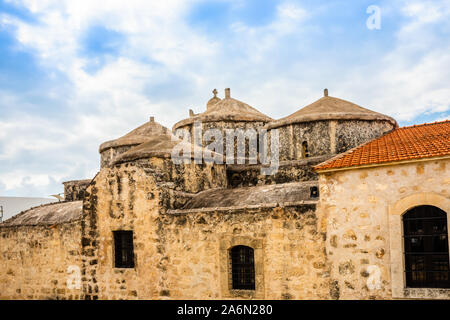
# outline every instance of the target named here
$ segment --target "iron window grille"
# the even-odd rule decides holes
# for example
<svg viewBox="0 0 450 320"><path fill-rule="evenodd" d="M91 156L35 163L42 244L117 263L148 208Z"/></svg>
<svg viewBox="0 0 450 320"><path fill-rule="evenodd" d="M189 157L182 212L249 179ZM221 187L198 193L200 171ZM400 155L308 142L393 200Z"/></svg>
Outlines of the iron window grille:
<svg viewBox="0 0 450 320"><path fill-rule="evenodd" d="M255 274L254 255L254 251L252 248L245 246L234 246L230 251L232 270L232 289L241 290L255 290Z"/></svg>
<svg viewBox="0 0 450 320"><path fill-rule="evenodd" d="M114 239L115 261L115 268L134 268L134 260L133 237L133 231L113 231Z"/></svg>
<svg viewBox="0 0 450 320"><path fill-rule="evenodd" d="M450 288L449 250L448 243L447 217L445 212L438 208L433 206L424 205L413 208L403 215L405 262L405 270L406 286L413 288Z"/></svg>

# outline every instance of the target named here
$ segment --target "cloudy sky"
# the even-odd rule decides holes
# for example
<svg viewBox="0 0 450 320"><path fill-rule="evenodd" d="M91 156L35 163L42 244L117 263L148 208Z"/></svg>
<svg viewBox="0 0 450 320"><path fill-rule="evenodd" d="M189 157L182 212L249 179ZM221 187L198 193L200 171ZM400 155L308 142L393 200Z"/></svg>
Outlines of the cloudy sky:
<svg viewBox="0 0 450 320"><path fill-rule="evenodd" d="M98 147L102 142L121 136L154 116L158 122L170 127L177 121L187 117L189 107L196 112L203 111L213 89L217 88L223 98L223 88L230 87L232 96L253 106L273 118L283 117L323 96L323 88L328 88L331 96L339 97L394 117L403 125L443 120L450 117L450 0L417 1L219 0L103 0L0 0L0 196L46 196L62 191L61 181L94 177L99 167ZM366 9L374 4L381 9L381 29L369 29L365 23L371 15Z"/></svg>

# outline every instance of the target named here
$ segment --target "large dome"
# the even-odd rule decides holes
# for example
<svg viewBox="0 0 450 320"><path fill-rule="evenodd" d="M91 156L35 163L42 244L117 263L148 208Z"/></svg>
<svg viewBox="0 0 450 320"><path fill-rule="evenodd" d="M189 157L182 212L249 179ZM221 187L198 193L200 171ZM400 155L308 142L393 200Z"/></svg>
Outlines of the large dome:
<svg viewBox="0 0 450 320"><path fill-rule="evenodd" d="M269 129L275 128L295 123L316 121L329 120L374 120L387 121L391 123L396 127L398 127L396 120L388 116L362 107L346 100L328 96L328 90L325 89L323 97L309 105L288 116L268 124Z"/></svg>
<svg viewBox="0 0 450 320"><path fill-rule="evenodd" d="M217 97L213 97L214 101L209 101L207 110L204 112L190 117L190 118L180 121L174 125L173 130L196 122L208 122L229 121L238 122L236 121L251 122L269 122L273 120L249 105L236 99L230 97L230 93L229 89L225 89L225 98L221 100Z"/></svg>

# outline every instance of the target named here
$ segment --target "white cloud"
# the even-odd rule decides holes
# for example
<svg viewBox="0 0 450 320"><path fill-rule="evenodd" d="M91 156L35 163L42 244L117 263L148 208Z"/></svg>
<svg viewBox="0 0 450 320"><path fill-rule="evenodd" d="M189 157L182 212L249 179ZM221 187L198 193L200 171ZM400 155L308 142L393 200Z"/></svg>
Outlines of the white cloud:
<svg viewBox="0 0 450 320"><path fill-rule="evenodd" d="M65 97L57 90L45 94L61 101L59 117L20 112L21 108L31 110L27 101L9 92L0 93L0 106L13 105L18 108L0 120L0 161L12 163L8 173L0 172L0 184L10 192L33 191L41 184L51 188L56 180L92 177L98 167L98 144L126 133L154 116L156 120L169 127L186 116L189 108L201 113L213 88L232 87L232 96L249 103L274 118L284 117L320 97L324 87L330 88L330 94L394 116L399 120L410 120L425 112L445 112L449 110L450 92L448 87L450 64L450 44L437 35L435 28L449 31L450 13L445 1L387 3L383 12L395 13L405 22L397 31L392 49L381 51L376 59L342 66L340 60L348 52L335 52L328 41L315 53L307 45L336 26L318 25L317 15L325 13L323 6L315 12L292 1L279 1L273 20L264 25L250 26L237 18L232 25L223 28L226 34L222 39L190 26L186 18L190 9L199 0L151 1L130 0L126 2L115 0L104 1L16 0L16 4L27 8L36 15L39 23L31 23L0 13L0 26L15 26L17 38L23 48L35 54L40 64L50 72L56 69L66 77L69 84ZM124 35L120 55L111 57L95 72L86 72L91 58L81 54L82 40L89 27L98 25ZM23 164L23 157L34 155L36 164L31 168ZM53 156L54 168L44 164ZM349 51L359 49L356 43Z"/></svg>

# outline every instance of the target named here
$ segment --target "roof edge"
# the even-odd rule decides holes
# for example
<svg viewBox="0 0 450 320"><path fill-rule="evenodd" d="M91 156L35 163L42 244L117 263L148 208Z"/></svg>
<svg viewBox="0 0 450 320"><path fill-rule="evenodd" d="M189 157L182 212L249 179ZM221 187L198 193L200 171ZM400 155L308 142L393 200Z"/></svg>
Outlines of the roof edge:
<svg viewBox="0 0 450 320"><path fill-rule="evenodd" d="M235 115L205 115L200 114L190 118L184 119L174 124L172 128L173 131L181 127L192 124L197 121L204 123L224 121L237 122L241 121L246 122L261 122L268 123L274 120L269 117L265 118L262 117L258 118L253 117L255 116Z"/></svg>
<svg viewBox="0 0 450 320"><path fill-rule="evenodd" d="M101 153L111 148L123 147L128 146L136 146L143 143L147 141L148 137L143 136L141 137L126 138L129 140L127 141L123 141L127 139L125 139L119 142L117 140L121 139L120 138L118 139L110 140L103 143L99 146L99 153Z"/></svg>
<svg viewBox="0 0 450 320"><path fill-rule="evenodd" d="M268 129L273 129L294 124L301 123L321 121L329 121L350 120L373 121L388 121L393 125L395 129L399 127L397 122L394 118L381 114L354 113L352 114L330 113L324 114L311 114L296 118L287 119L283 120L283 118L269 123L265 126Z"/></svg>
<svg viewBox="0 0 450 320"><path fill-rule="evenodd" d="M419 162L442 160L450 159L450 154L445 156L426 157L420 158L403 160L399 161L389 161L372 164L364 165L358 165L346 167L337 168L321 169L316 169L316 167L313 167L314 171L320 174L324 173L340 171L344 171L369 168L380 167L395 165L403 164L407 164Z"/></svg>
<svg viewBox="0 0 450 320"><path fill-rule="evenodd" d="M58 223L51 223L29 224L7 224L7 222L13 219L15 219L27 213L32 210L36 209L53 205L69 203L74 202L84 202L81 200L77 200L75 201L62 201L47 203L32 207L28 209L22 211L9 218L1 223L0 224L0 228L14 227L29 226L42 226L57 225L61 225L66 223L70 223L78 220L82 218L83 212L80 216L79 218L73 219L71 220ZM83 211L83 206L82 208L82 212Z"/></svg>
<svg viewBox="0 0 450 320"><path fill-rule="evenodd" d="M236 211L250 209L272 208L279 207L289 207L303 205L317 205L319 200L299 200L301 201L289 202L282 202L264 203L253 205L236 206L224 207L213 207L186 209L173 209L167 210L166 214L178 215L194 213L205 213L219 211L225 211L227 212L232 211Z"/></svg>

